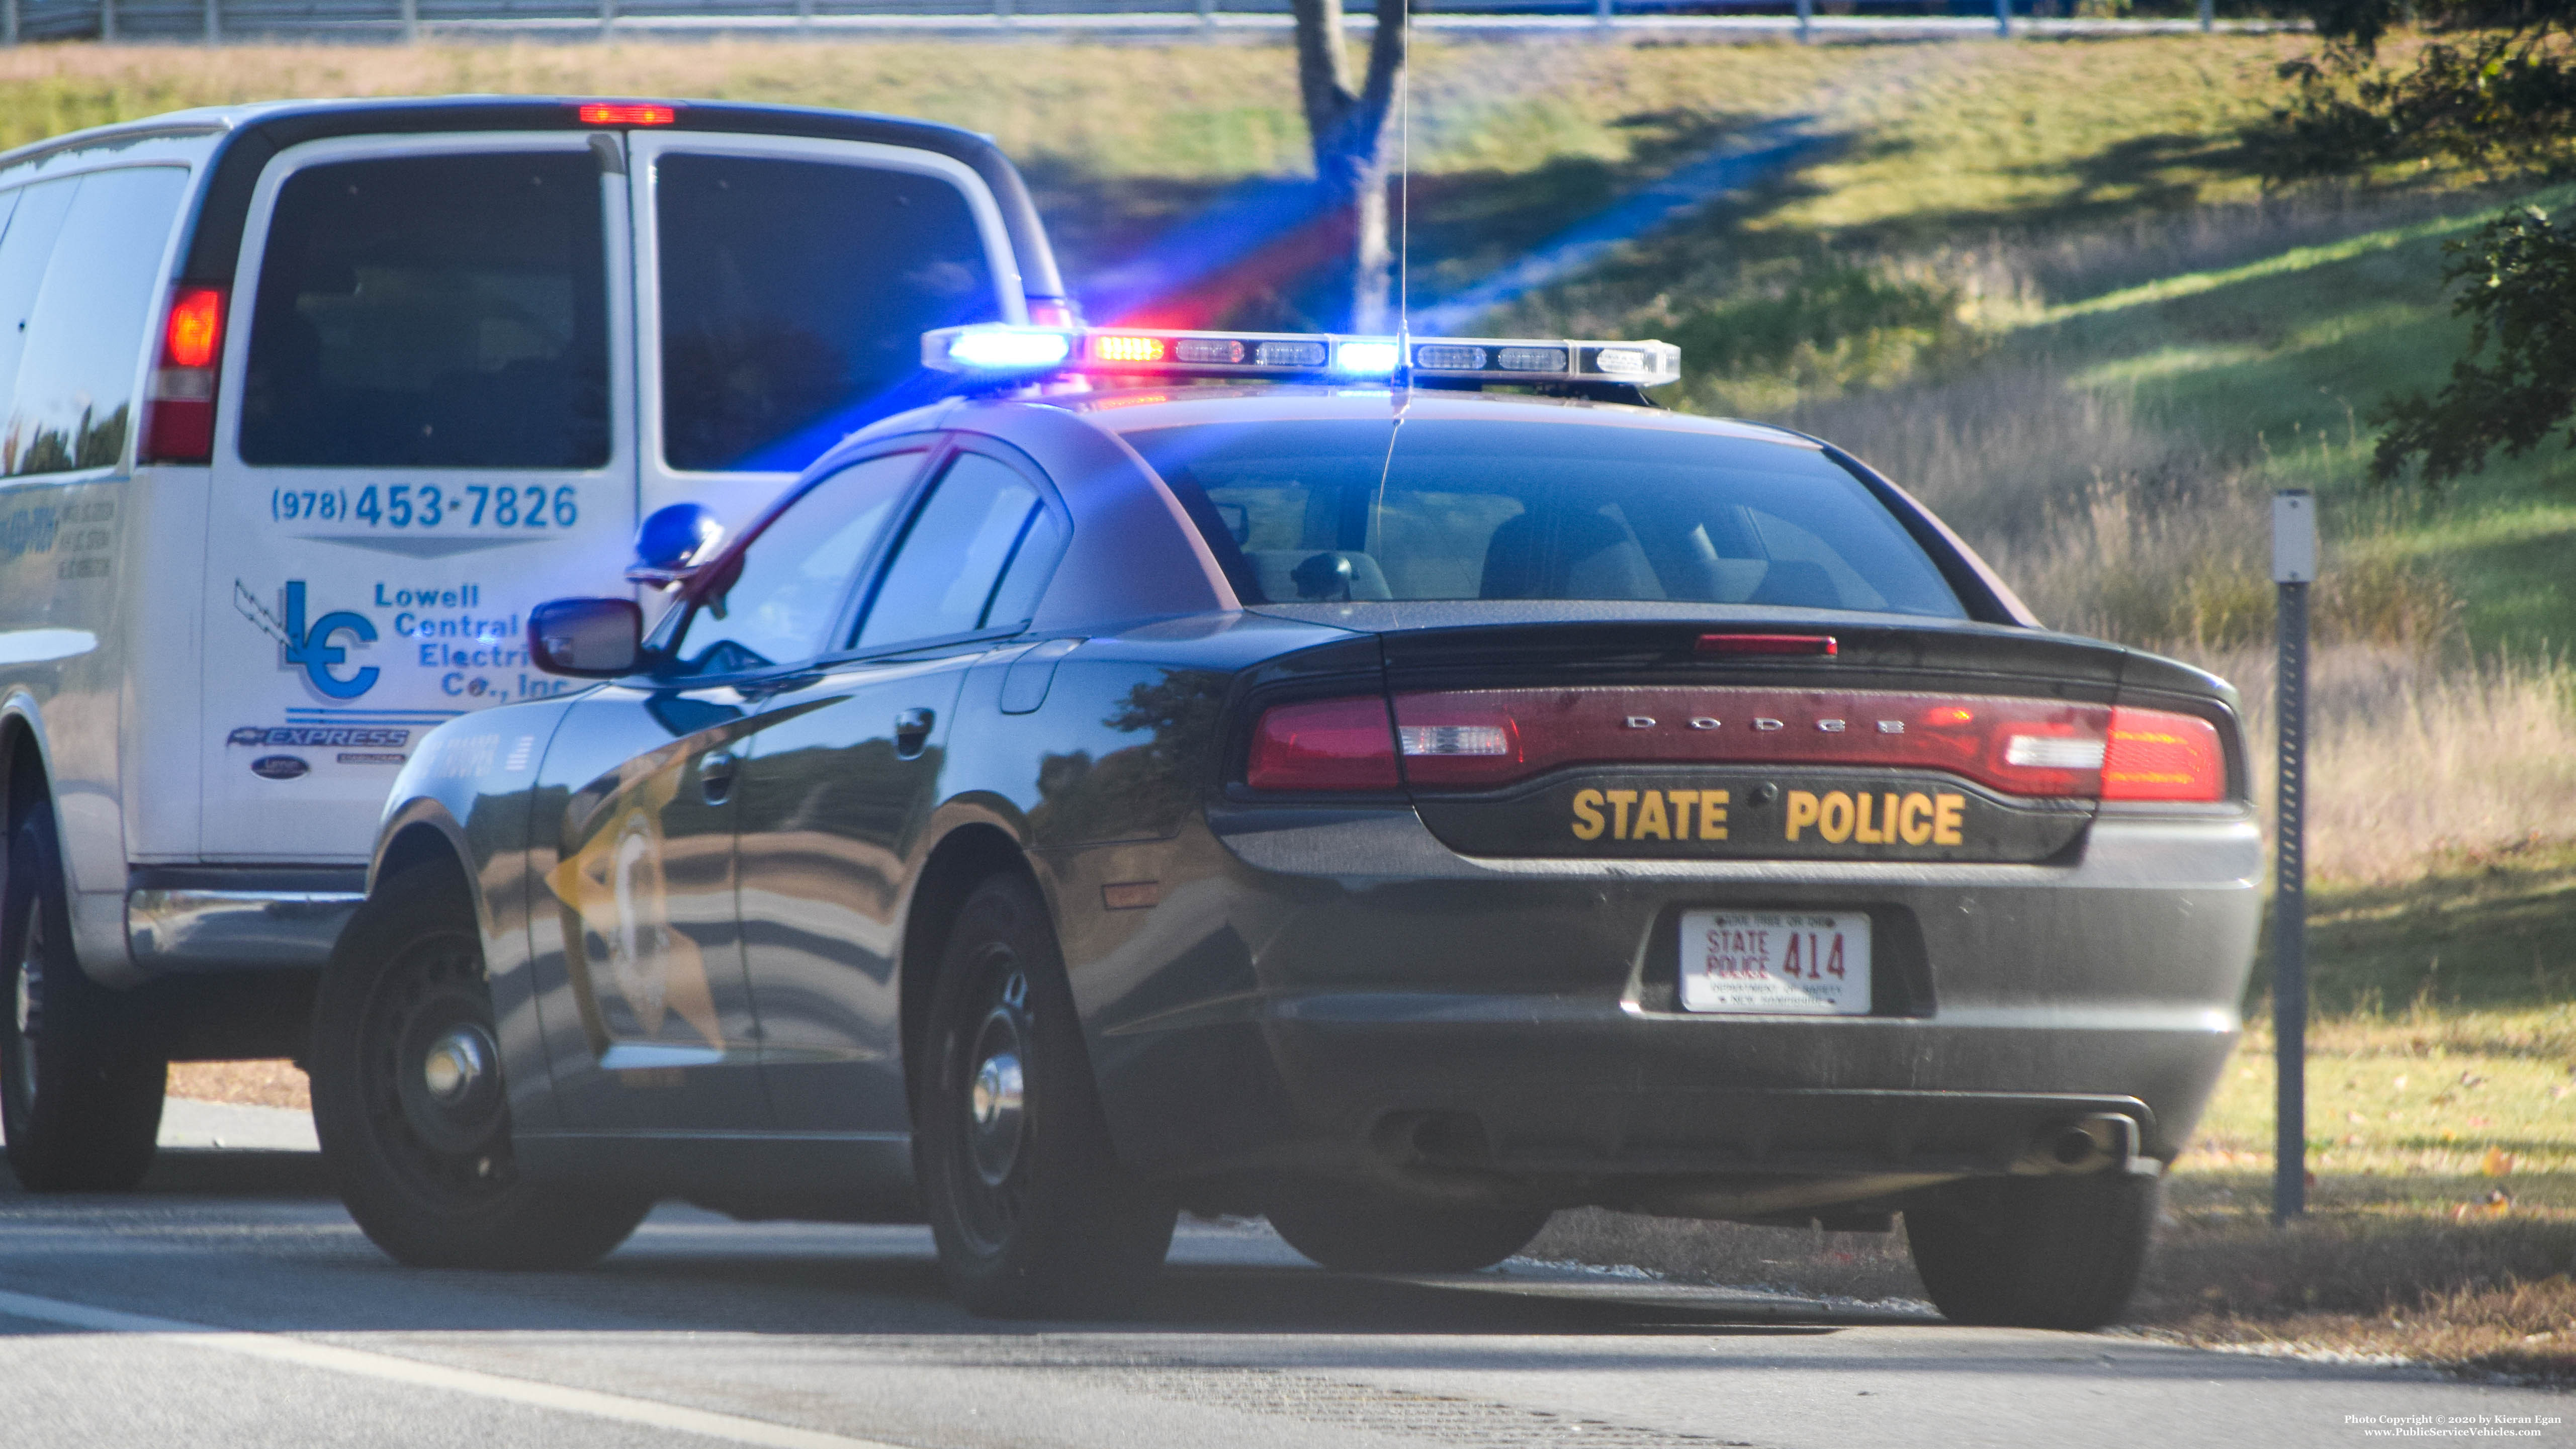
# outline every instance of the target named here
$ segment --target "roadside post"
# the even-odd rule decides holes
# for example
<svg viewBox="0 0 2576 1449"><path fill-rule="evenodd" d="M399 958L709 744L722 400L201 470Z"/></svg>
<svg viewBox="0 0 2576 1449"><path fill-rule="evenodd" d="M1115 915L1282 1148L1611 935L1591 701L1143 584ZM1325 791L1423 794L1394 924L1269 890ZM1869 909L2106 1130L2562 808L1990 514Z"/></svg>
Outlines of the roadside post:
<svg viewBox="0 0 2576 1449"><path fill-rule="evenodd" d="M2305 954L2304 853L2305 721L2307 656L2309 641L2308 590L2316 575L2318 554L2314 498L2309 490L2281 490L2273 499L2273 577L2277 586L2278 650L2276 689L2277 761L2273 995L2276 1048L2276 1176L2272 1219L2277 1226L2305 1212L2304 1038L2308 996Z"/></svg>

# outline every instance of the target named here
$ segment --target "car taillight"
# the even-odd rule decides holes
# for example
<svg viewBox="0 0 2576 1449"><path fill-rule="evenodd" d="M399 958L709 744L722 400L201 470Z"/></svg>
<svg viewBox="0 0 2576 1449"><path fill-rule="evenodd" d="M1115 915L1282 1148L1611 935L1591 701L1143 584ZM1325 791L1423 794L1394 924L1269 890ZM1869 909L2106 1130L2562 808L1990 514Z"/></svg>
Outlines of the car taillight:
<svg viewBox="0 0 2576 1449"><path fill-rule="evenodd" d="M148 395L142 454L148 462L205 463L212 458L217 378L221 362L226 302L224 288L182 285L173 289L161 347Z"/></svg>
<svg viewBox="0 0 2576 1449"><path fill-rule="evenodd" d="M2225 759L2215 726L2203 719L2175 713L2124 706L2112 710L2106 758L2102 767L2101 799L2113 801L2214 802L2223 799L2227 783Z"/></svg>
<svg viewBox="0 0 2576 1449"><path fill-rule="evenodd" d="M1809 691L1721 687L1528 689L1404 693L1393 702L1406 784L1431 789L1488 789L1563 767L1586 764L1808 765L1940 769L2021 796L2091 798L2100 788L2111 712L2106 706L2035 699L1944 696L1895 692Z"/></svg>
<svg viewBox="0 0 2576 1449"><path fill-rule="evenodd" d="M1264 712L1255 728L1246 779L1253 789L1285 791L1381 791L1399 788L1395 735L1384 700L1376 695L1280 705Z"/></svg>

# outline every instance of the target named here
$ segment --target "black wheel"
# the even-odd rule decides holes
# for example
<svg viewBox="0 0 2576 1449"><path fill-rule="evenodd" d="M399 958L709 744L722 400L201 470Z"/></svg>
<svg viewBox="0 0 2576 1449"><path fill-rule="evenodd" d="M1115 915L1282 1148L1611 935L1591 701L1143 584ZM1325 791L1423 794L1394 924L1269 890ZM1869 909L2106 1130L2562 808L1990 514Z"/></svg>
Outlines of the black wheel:
<svg viewBox="0 0 2576 1449"><path fill-rule="evenodd" d="M1414 1202L1382 1194L1362 1186L1318 1183L1285 1187L1272 1194L1265 1211L1273 1228L1295 1249L1324 1267L1351 1272L1438 1273L1475 1271L1503 1261L1527 1245L1544 1227L1552 1214L1546 1210Z"/></svg>
<svg viewBox="0 0 2576 1449"><path fill-rule="evenodd" d="M316 1127L327 1166L347 1208L364 1232L394 1259L413 1266L536 1269L580 1267L601 1258L627 1237L651 1205L646 1199L527 1180L515 1169L500 1055L475 919L464 885L452 867L432 863L384 880L343 934L319 989L309 1072Z"/></svg>
<svg viewBox="0 0 2576 1449"><path fill-rule="evenodd" d="M999 875L978 886L961 906L942 955L922 1061L915 1140L918 1173L944 1273L960 1301L972 1312L990 1316L1079 1315L1115 1311L1129 1304L1165 1257L1177 1214L1175 1204L1121 1170L1112 1151L1053 933L1040 894L1023 878Z"/></svg>
<svg viewBox="0 0 2576 1449"><path fill-rule="evenodd" d="M5 1131L7 1157L23 1188L35 1192L120 1191L133 1188L153 1161L167 1073L166 1056L147 1016L130 998L91 982L76 960L52 811L40 802L25 811L11 834L5 895L0 897L0 960L7 961L7 997L15 1007L0 1038L0 1131Z"/></svg>
<svg viewBox="0 0 2576 1449"><path fill-rule="evenodd" d="M2135 1290L2158 1209L2160 1184L2155 1178L2115 1171L2074 1177L2007 1178L1955 1184L1904 1215L1914 1262L1935 1307L1956 1323L2085 1331L2116 1319Z"/></svg>

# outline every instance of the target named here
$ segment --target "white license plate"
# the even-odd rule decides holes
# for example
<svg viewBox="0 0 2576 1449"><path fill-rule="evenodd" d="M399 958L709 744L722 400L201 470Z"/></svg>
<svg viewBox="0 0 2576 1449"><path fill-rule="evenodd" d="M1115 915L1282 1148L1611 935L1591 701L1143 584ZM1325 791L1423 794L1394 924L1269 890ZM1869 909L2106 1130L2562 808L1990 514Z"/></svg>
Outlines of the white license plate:
<svg viewBox="0 0 2576 1449"><path fill-rule="evenodd" d="M1835 1015L1864 1015L1871 1010L1871 935L1868 915L1779 912L1696 912L1681 916L1680 996L1683 1008L1691 1012Z"/></svg>

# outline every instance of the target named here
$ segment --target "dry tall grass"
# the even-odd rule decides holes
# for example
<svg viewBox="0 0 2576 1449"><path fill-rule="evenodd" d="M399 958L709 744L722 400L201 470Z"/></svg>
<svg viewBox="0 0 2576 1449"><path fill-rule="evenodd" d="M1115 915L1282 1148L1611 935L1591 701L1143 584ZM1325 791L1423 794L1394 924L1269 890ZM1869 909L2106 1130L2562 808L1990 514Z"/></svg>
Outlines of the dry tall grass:
<svg viewBox="0 0 2576 1449"><path fill-rule="evenodd" d="M2310 870L2328 882L2394 883L2420 876L2431 858L2566 837L2576 819L2576 713L2569 707L2576 682L2561 659L2502 658L2444 664L2422 652L2355 646L2322 651L2312 662L2310 681L2310 793L2307 832ZM2268 763L2273 745L2273 659L2264 652L2208 660L2240 687L2257 759ZM2258 802L2266 822L2271 818L2271 771L2257 769Z"/></svg>

